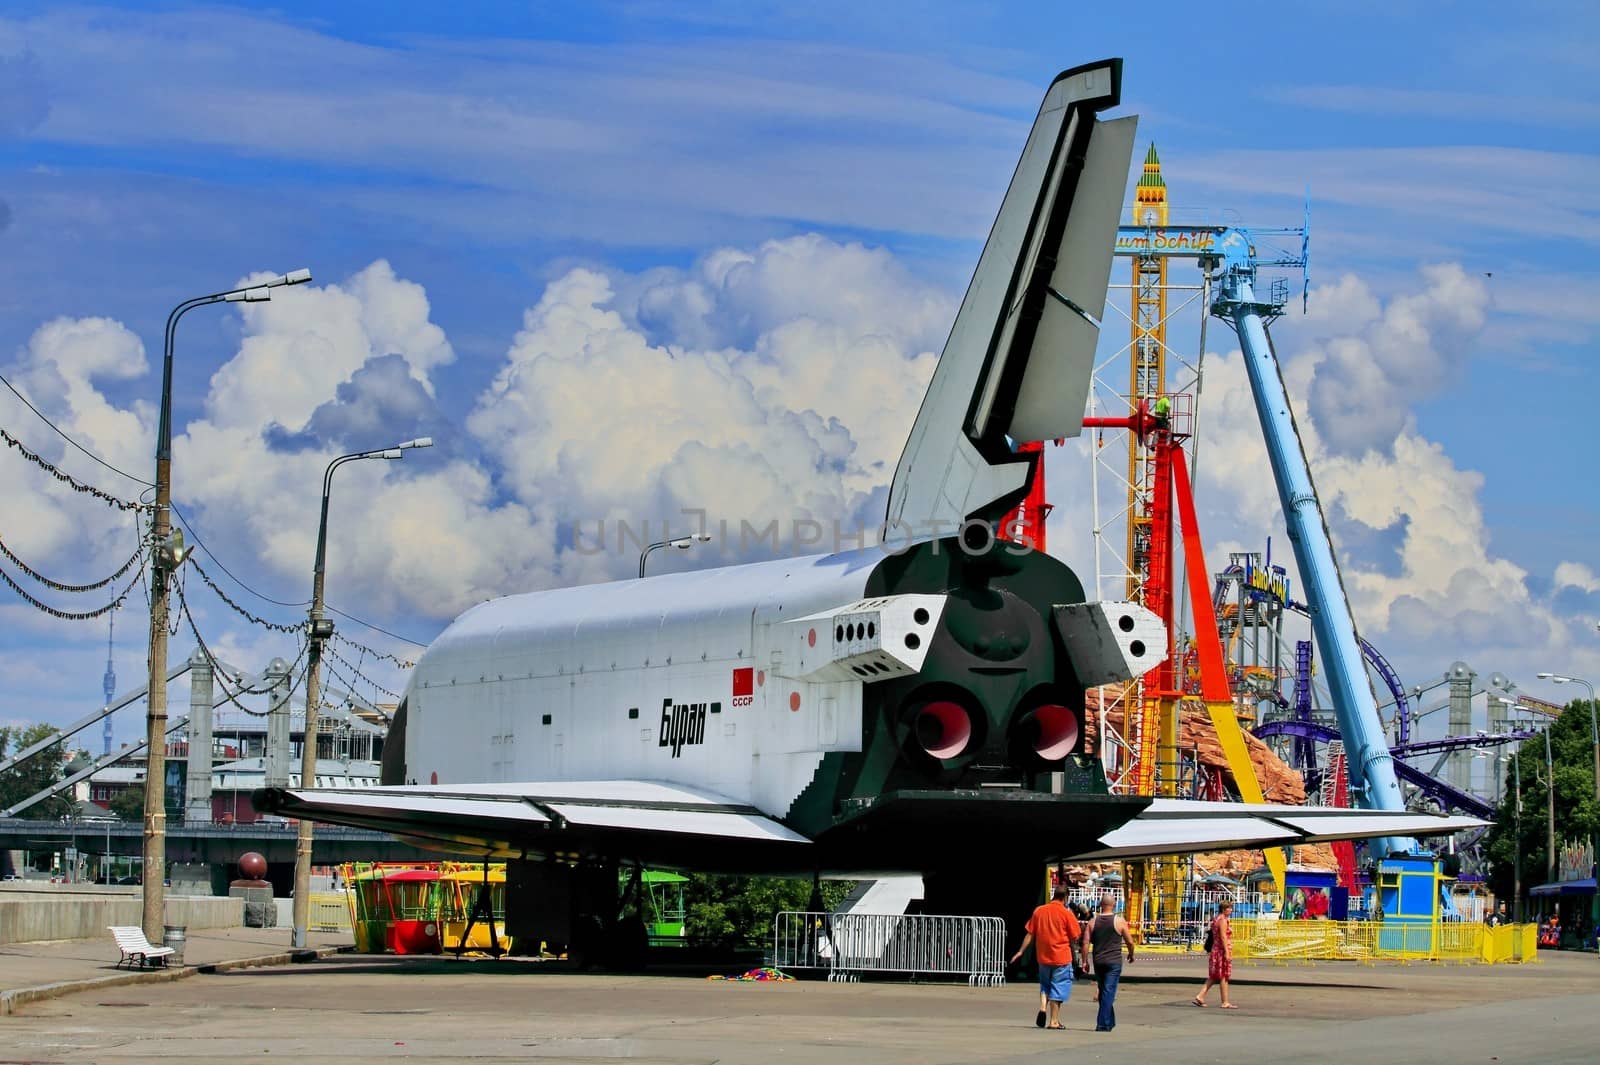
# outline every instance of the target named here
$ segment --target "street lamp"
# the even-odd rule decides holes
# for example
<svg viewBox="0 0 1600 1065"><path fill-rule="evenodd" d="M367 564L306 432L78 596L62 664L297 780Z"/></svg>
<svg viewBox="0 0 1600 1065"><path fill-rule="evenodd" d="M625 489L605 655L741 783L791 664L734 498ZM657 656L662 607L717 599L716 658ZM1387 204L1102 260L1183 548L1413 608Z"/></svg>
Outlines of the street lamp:
<svg viewBox="0 0 1600 1065"><path fill-rule="evenodd" d="M690 535L653 543L647 546L640 556L639 563L639 576L644 578L646 560L651 552L661 547L670 547L682 550L688 550L695 542L704 543L711 541L711 536L702 532Z"/></svg>
<svg viewBox="0 0 1600 1065"><path fill-rule="evenodd" d="M1600 720L1597 720L1597 709L1594 686L1585 679L1548 672L1541 672L1535 675L1540 679L1548 680L1558 685L1569 683L1582 685L1588 692L1590 706L1592 755L1594 759L1594 790L1597 808L1600 808ZM1600 927L1600 892L1597 892L1592 903L1591 917L1595 926ZM1600 829L1598 829L1592 842L1595 855L1600 860Z"/></svg>
<svg viewBox="0 0 1600 1065"><path fill-rule="evenodd" d="M1510 756L1514 766L1515 818L1514 841L1515 845L1514 876L1513 919L1515 923L1521 923L1523 918L1521 878L1520 866L1521 862L1521 830L1522 794L1520 784L1520 768L1519 747L1513 746Z"/></svg>
<svg viewBox="0 0 1600 1065"><path fill-rule="evenodd" d="M1397 734L1397 741L1402 744L1410 741L1411 733L1419 729L1421 718L1447 708L1449 704L1444 704L1425 712L1421 710L1421 700L1423 694L1449 683L1452 678L1448 673L1429 685L1414 685L1409 692L1412 700L1409 717L1404 717L1397 712L1395 719ZM1379 707L1380 711L1386 707L1397 704L1398 699L1392 699Z"/></svg>
<svg viewBox="0 0 1600 1065"><path fill-rule="evenodd" d="M164 338L162 387L158 428L151 562L151 598L148 659L147 763L143 833L142 924L146 937L156 943L163 934L165 857L165 737L167 726L166 691L169 577L186 556L180 536L174 536L170 527L172 415L171 406L175 328L183 315L196 307L225 302L263 302L271 299L271 289L311 281L310 270L302 269L253 285L189 299L174 307L167 319Z"/></svg>
<svg viewBox="0 0 1600 1065"><path fill-rule="evenodd" d="M1543 731L1546 750L1547 770L1547 810L1548 814L1547 829L1547 884L1555 881L1556 858L1555 847L1554 787L1553 764L1550 736L1551 723L1547 723Z"/></svg>
<svg viewBox="0 0 1600 1065"><path fill-rule="evenodd" d="M327 526L332 475L344 463L367 459L400 460L407 450L432 447L431 437L421 437L391 447L341 455L329 462L324 475L308 631L309 638L302 754L301 788L316 787L317 743L320 691L320 661L324 643L334 632L333 622L324 617L324 584ZM309 918L309 884L314 825L309 818L301 818L298 827L292 910L292 947L306 947Z"/></svg>

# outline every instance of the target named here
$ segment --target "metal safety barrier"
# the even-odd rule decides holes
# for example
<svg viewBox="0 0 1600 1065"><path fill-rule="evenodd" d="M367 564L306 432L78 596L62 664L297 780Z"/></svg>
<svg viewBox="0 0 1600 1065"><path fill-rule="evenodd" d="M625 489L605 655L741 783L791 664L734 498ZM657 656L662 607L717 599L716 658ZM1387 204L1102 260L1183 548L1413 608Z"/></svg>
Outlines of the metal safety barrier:
<svg viewBox="0 0 1600 1065"><path fill-rule="evenodd" d="M1504 925L1494 928L1483 928L1483 935L1481 960L1489 964L1537 962L1537 926L1533 924L1516 925Z"/></svg>
<svg viewBox="0 0 1600 1065"><path fill-rule="evenodd" d="M1328 960L1352 960L1370 964L1421 961L1445 964L1491 964L1535 960L1533 925L1490 927L1478 922L1452 921L1431 922L1294 920L1233 920L1233 960L1244 963L1289 964Z"/></svg>
<svg viewBox="0 0 1600 1065"><path fill-rule="evenodd" d="M865 973L888 973L966 978L968 986L999 986L1005 983L1005 926L1002 918L936 915L834 914L818 912L785 911L775 915L772 964L779 969L825 969L830 981L857 981Z"/></svg>
<svg viewBox="0 0 1600 1065"><path fill-rule="evenodd" d="M307 922L309 930L321 932L350 932L351 926L349 907L344 893L312 893L309 898L308 917Z"/></svg>

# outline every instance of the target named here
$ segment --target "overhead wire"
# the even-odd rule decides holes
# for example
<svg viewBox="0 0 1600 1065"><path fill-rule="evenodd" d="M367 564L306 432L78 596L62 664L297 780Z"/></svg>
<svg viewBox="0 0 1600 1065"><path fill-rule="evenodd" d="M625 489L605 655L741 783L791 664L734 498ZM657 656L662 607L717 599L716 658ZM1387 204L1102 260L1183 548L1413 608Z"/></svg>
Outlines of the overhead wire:
<svg viewBox="0 0 1600 1065"><path fill-rule="evenodd" d="M0 537L0 552L28 576L37 582L58 591L70 593L82 593L97 590L110 584L122 577L132 567L146 556L146 545L142 542L138 545L134 553L112 574L94 583L78 585L70 584L54 580L37 571L16 555L8 545Z"/></svg>
<svg viewBox="0 0 1600 1065"><path fill-rule="evenodd" d="M168 577L169 598L163 605L169 637L176 637L181 627L181 618L178 613L172 610L170 606L170 594L174 593L182 595L186 589L186 581L183 573L178 571L171 571Z"/></svg>
<svg viewBox="0 0 1600 1065"><path fill-rule="evenodd" d="M200 549L239 587L262 601L275 605L290 608L308 607L311 600L290 602L279 600L260 592L239 578L230 570L216 553L209 548L197 531L193 523L179 508L176 503L171 503L171 509ZM331 604L326 604L327 610L361 626L388 636L414 647L425 648L428 644L409 638L342 610ZM397 661L401 668L410 668L404 661ZM382 656L381 652L372 651L375 656ZM235 604L229 602L236 609L241 609Z"/></svg>
<svg viewBox="0 0 1600 1065"><path fill-rule="evenodd" d="M255 614L240 605L227 595L207 572L199 565L198 560L191 556L189 562L204 582L220 600L237 613L253 624L275 631L287 633L303 632L305 623L301 622L290 624L271 621Z"/></svg>
<svg viewBox="0 0 1600 1065"><path fill-rule="evenodd" d="M401 698L400 694L389 689L377 683L363 673L358 666L350 662L330 646L325 644L324 650L358 677L379 693L389 696L397 700Z"/></svg>
<svg viewBox="0 0 1600 1065"><path fill-rule="evenodd" d="M79 443L59 427L48 417L36 407L1 374L0 382L54 432L69 444L97 463L109 470L142 485L153 487L152 482L128 473L109 463Z"/></svg>
<svg viewBox="0 0 1600 1065"><path fill-rule="evenodd" d="M311 601L286 602L261 593L234 574L200 536L191 520L173 503L170 508L199 548L239 587L264 602L289 608L309 607ZM331 604L326 604L326 609L350 621L418 648L425 648L427 644L406 637L342 610ZM410 668L411 664L394 656L387 657L394 657L399 668ZM230 600L229 604L242 613L249 614ZM353 645L362 646L346 637L338 636ZM221 596L221 590L207 577L208 581ZM377 657L385 657L384 653L369 649Z"/></svg>
<svg viewBox="0 0 1600 1065"><path fill-rule="evenodd" d="M240 702L238 696L245 695L271 695L274 686L270 685L260 688L241 688L236 691L229 688L227 681L227 670L211 651L201 634L188 606L186 597L180 587L177 591L179 611L189 627L199 649L213 670L213 676L221 688L228 701L247 714L257 717L266 717L272 711L258 711ZM295 658L289 665L287 675L294 677L296 666L306 659L308 643L302 640ZM305 669L301 669L298 679L291 679L285 694L292 693L304 679Z"/></svg>
<svg viewBox="0 0 1600 1065"><path fill-rule="evenodd" d="M281 601L261 593L236 576L209 547L200 536L194 525L179 508L176 503L171 503L171 508L174 514L186 529L189 535L206 555L211 558L226 575L247 592L268 603L289 608L305 607L310 605L310 600L295 602Z"/></svg>
<svg viewBox="0 0 1600 1065"><path fill-rule="evenodd" d="M0 568L0 579L14 591L27 603L40 611L62 620L91 620L119 608L143 576L143 569L139 566L139 571L112 601L94 610L78 612L60 610L34 597L20 585L4 570Z"/></svg>
<svg viewBox="0 0 1600 1065"><path fill-rule="evenodd" d="M401 670L414 668L415 661L404 659L391 653L379 651L358 641L352 639L335 630L334 639L346 644L365 655L388 661Z"/></svg>
<svg viewBox="0 0 1600 1065"><path fill-rule="evenodd" d="M369 708L388 720L392 720L389 715L375 704L361 696L355 691L355 685L336 668L329 663L322 663L331 677L341 683L344 687L346 695L352 700L360 698ZM324 699L320 700L323 706L333 707L338 704L329 703Z"/></svg>
<svg viewBox="0 0 1600 1065"><path fill-rule="evenodd" d="M338 615L372 630L401 641L409 645L421 648L426 648L427 644L406 637L370 622L357 617L328 604L327 609Z"/></svg>
<svg viewBox="0 0 1600 1065"><path fill-rule="evenodd" d="M25 447L18 440L0 427L0 437L30 460L76 490L94 495L111 505L132 510L147 510L155 508L153 503L125 501L76 479ZM264 602L289 608L309 606L310 600L291 602L279 600L260 592L235 575L201 537L193 524L175 503L170 503L171 510L204 553L232 580L243 589ZM1 374L0 382L54 432L79 451L107 469L148 488L154 487L151 482L122 470L98 456L71 437L36 407ZM327 608L337 615L371 630L420 648L427 644L409 638L333 606ZM215 591L217 585L208 579ZM230 606L241 609L230 600Z"/></svg>
<svg viewBox="0 0 1600 1065"><path fill-rule="evenodd" d="M77 492L90 495L116 508L132 511L149 509L151 505L122 499L80 480L51 463L29 448L4 428L0 426L0 439L17 451L25 458Z"/></svg>

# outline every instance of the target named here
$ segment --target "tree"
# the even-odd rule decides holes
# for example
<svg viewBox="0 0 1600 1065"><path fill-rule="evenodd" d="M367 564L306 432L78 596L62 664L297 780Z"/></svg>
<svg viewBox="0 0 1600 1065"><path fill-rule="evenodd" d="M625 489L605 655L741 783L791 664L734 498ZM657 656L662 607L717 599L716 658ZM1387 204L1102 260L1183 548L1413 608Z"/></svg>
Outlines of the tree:
<svg viewBox="0 0 1600 1065"><path fill-rule="evenodd" d="M63 746L57 745L46 749L28 760L0 774L0 809L6 809L59 781L67 752ZM0 727L0 760L58 733L56 727L41 722L24 727ZM59 795L41 801L18 813L25 817L53 819L65 816L72 808L72 801Z"/></svg>
<svg viewBox="0 0 1600 1065"><path fill-rule="evenodd" d="M774 877L749 877L693 874L685 887L686 933L689 940L723 947L765 941L771 938L775 914L782 911L802 911L808 909L812 888L811 880ZM823 881L820 885L824 910L833 910L854 887L852 882Z"/></svg>
<svg viewBox="0 0 1600 1065"><path fill-rule="evenodd" d="M134 786L123 789L113 796L109 803L109 811L121 819L127 821L143 822L145 799L143 786Z"/></svg>
<svg viewBox="0 0 1600 1065"><path fill-rule="evenodd" d="M1554 770L1555 846L1592 839L1600 822L1600 811L1594 799L1594 771L1589 702L1573 701L1550 725L1550 752ZM1546 775L1546 749L1543 735L1524 741L1518 749L1521 783L1521 879L1524 893L1546 880L1549 782ZM1498 897L1512 898L1517 841L1516 774L1510 761L1502 765L1505 775L1504 798L1487 837L1487 851L1491 864L1490 885Z"/></svg>

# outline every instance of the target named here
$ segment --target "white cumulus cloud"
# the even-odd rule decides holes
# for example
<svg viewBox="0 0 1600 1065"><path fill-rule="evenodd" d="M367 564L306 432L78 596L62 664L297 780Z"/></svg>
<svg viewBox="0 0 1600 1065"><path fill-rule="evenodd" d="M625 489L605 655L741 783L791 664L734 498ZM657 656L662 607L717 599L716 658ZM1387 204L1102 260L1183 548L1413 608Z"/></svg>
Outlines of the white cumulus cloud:
<svg viewBox="0 0 1600 1065"><path fill-rule="evenodd" d="M1346 331L1322 340L1320 349L1305 354L1317 364L1308 407L1329 449L1352 454L1371 447L1386 448L1409 423L1411 404L1438 391L1456 376L1465 362L1464 344L1484 326L1489 304L1488 290L1480 278L1469 277L1458 263L1424 266L1422 290L1395 297L1380 305L1368 287L1357 279L1344 277L1326 293L1315 292L1311 304L1321 322L1347 322Z"/></svg>
<svg viewBox="0 0 1600 1065"><path fill-rule="evenodd" d="M810 236L765 243L754 252L716 251L687 271L617 279L589 269L575 269L550 284L528 313L499 374L469 420L469 429L496 460L513 495L596 528L600 520L681 521L680 533L695 524L682 511L703 509L713 522L789 525L796 518L876 525L882 515L871 511L873 493L885 485L934 364L932 349L954 306L937 291L912 282L888 254ZM620 557L569 559L585 576L625 573L630 560ZM731 561L742 544L710 548Z"/></svg>
<svg viewBox="0 0 1600 1065"><path fill-rule="evenodd" d="M1579 562L1563 561L1554 569L1553 580L1556 588L1576 588L1586 592L1600 592L1600 577L1589 565Z"/></svg>

